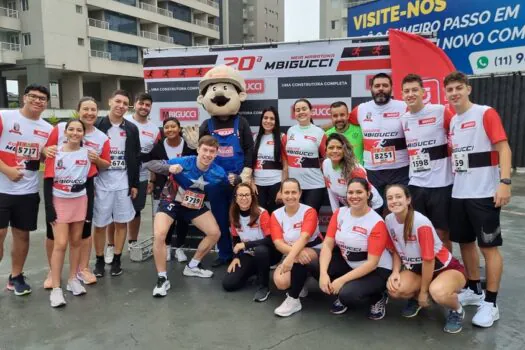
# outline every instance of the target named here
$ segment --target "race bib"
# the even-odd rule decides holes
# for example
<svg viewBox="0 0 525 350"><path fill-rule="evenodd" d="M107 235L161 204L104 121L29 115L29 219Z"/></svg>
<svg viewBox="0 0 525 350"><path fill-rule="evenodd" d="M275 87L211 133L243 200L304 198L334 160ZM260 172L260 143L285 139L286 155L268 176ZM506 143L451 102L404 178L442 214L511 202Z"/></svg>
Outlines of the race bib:
<svg viewBox="0 0 525 350"><path fill-rule="evenodd" d="M183 195L181 205L190 209L201 209L204 203L204 199L205 195L204 193L197 193L190 190L186 190Z"/></svg>
<svg viewBox="0 0 525 350"><path fill-rule="evenodd" d="M427 153L421 153L414 155L410 156L410 161L413 173L414 172L422 172L429 171L431 170L430 161L430 155Z"/></svg>
<svg viewBox="0 0 525 350"><path fill-rule="evenodd" d="M391 164L395 162L395 148L394 146L390 146L388 147L378 148L374 148L371 150L372 160L372 164L376 165L385 164Z"/></svg>
<svg viewBox="0 0 525 350"><path fill-rule="evenodd" d="M126 163L124 155L124 151L116 151L114 152L110 152L110 156L111 162L110 167L107 169L112 170L126 170Z"/></svg>
<svg viewBox="0 0 525 350"><path fill-rule="evenodd" d="M468 153L462 152L458 152L452 154L453 167L455 172L467 172L469 167L468 157Z"/></svg>
<svg viewBox="0 0 525 350"><path fill-rule="evenodd" d="M19 141L16 145L15 156L17 160L25 160L29 161L34 160L38 160L40 159L39 148L39 144L37 143L23 142Z"/></svg>

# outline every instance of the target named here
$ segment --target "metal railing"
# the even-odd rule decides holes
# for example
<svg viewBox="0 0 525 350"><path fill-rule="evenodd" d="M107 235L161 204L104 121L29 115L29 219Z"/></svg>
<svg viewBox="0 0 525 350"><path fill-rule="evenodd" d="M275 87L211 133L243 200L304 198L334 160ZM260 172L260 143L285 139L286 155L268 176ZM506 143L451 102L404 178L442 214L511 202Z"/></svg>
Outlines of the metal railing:
<svg viewBox="0 0 525 350"><path fill-rule="evenodd" d="M219 31L219 26L215 24L206 22L206 21L194 19L193 22L193 23L198 25L204 27L211 29L215 31Z"/></svg>
<svg viewBox="0 0 525 350"><path fill-rule="evenodd" d="M89 26L91 26L103 29L109 30L109 22L104 21L91 18L88 18L88 22Z"/></svg>
<svg viewBox="0 0 525 350"><path fill-rule="evenodd" d="M18 10L11 9L2 7L0 7L0 16L5 16L13 18L19 18L19 14Z"/></svg>
<svg viewBox="0 0 525 350"><path fill-rule="evenodd" d="M111 53L109 52L93 50L90 50L90 56L93 57L100 58L104 59L111 60Z"/></svg>
<svg viewBox="0 0 525 350"><path fill-rule="evenodd" d="M146 31L141 31L140 34L142 37L154 40L162 41L168 43L173 43L173 41L174 41L172 37L155 33Z"/></svg>
<svg viewBox="0 0 525 350"><path fill-rule="evenodd" d="M21 46L22 45L13 43L5 42L0 42L0 50L5 51L5 50L10 51L22 52L21 51Z"/></svg>
<svg viewBox="0 0 525 350"><path fill-rule="evenodd" d="M140 8L145 10L159 14L165 16L173 18L173 12L165 9L161 8L142 2L140 4Z"/></svg>
<svg viewBox="0 0 525 350"><path fill-rule="evenodd" d="M218 9L219 8L219 4L217 2L210 0L197 0L197 1L208 5Z"/></svg>

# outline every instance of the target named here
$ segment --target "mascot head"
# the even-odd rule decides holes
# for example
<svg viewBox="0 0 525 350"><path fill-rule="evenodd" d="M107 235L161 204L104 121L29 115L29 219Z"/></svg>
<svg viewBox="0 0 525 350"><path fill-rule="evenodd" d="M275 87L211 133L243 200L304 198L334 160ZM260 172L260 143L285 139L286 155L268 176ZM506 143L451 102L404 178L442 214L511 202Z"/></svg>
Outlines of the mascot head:
<svg viewBox="0 0 525 350"><path fill-rule="evenodd" d="M226 117L236 115L240 108L241 102L245 101L247 97L245 81L241 75L235 70L229 66L221 65L210 69L203 77L199 83L199 95L197 100L211 116Z"/></svg>

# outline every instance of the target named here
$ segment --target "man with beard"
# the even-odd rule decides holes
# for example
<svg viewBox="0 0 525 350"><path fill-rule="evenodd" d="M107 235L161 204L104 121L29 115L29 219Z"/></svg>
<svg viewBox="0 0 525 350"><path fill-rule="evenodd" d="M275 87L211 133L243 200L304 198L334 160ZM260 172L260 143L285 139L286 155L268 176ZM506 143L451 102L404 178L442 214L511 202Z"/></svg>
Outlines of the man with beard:
<svg viewBox="0 0 525 350"><path fill-rule="evenodd" d="M373 100L359 105L353 109L349 116L349 122L356 125L360 125L362 130L364 147L363 158L369 180L384 198L385 187L390 184L401 184L408 185L409 179L409 162L404 132L400 118L408 109L404 102L392 99L392 80L390 76L384 73L378 73L371 80L371 92Z"/></svg>
<svg viewBox="0 0 525 350"><path fill-rule="evenodd" d="M329 129L324 133L328 136L336 132L343 135L349 142L352 147L353 152L358 162L362 165L363 163L363 141L361 128L357 125L349 124L349 112L346 103L341 101L338 101L331 104L330 111L333 127Z"/></svg>
<svg viewBox="0 0 525 350"><path fill-rule="evenodd" d="M134 112L133 116L127 116L124 118L138 127L141 150L141 157L144 158L152 151L154 145L159 138L160 133L158 127L148 119L152 106L152 96L146 93L140 93L135 96ZM143 166L140 167L139 184L137 196L132 200L135 211L135 216L128 226L128 247L137 242L140 227L141 217L141 212L145 206L147 194L151 193L153 189L153 182L148 183L149 175L149 171ZM114 224L108 225L108 244L105 256L105 263L111 264L114 253Z"/></svg>

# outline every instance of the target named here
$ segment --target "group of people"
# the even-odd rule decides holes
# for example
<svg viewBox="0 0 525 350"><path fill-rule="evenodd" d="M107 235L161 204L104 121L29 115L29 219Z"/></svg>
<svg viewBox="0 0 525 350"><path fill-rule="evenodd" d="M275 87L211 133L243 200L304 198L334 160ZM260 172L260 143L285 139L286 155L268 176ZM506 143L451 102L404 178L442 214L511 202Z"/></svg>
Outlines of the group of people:
<svg viewBox="0 0 525 350"><path fill-rule="evenodd" d="M208 278L215 274L200 263L216 244L220 253L213 266L228 265L222 283L225 291L239 290L255 277L258 286L253 300L263 303L270 295L270 274L277 289L288 291L284 301L274 312L283 318L302 310L301 300L309 294L305 285L309 276L319 281L320 290L334 298L330 311L340 315L356 304L369 304L369 319L383 319L389 297L408 300L401 315L412 318L433 301L449 310L443 330L452 334L461 331L466 305L478 305L472 324L487 328L500 318L496 300L502 272L500 208L511 200L511 151L498 113L490 107L473 104L469 98L471 87L465 74L455 71L444 79L446 95L453 112L443 106L423 103L425 92L421 76L408 74L402 81L402 101L393 100L391 76L380 72L371 79L372 100L350 110L343 101L331 104L332 124L324 129L313 124L310 101L301 98L293 104L295 124L282 134L278 111L271 106L263 111L255 141L245 118L211 118L202 124L196 137L190 126L184 133L177 118L166 118L161 131L148 119L153 100L147 93L136 96L133 116L124 117L132 101L126 91L116 90L109 101L109 115L97 120L97 105L92 98L82 98L78 105L79 118L52 127L40 118L50 94L44 86L30 85L25 89L23 109L0 114L0 260L8 225L13 229L12 269L7 288L22 296L31 292L22 272L28 249L29 232L36 229L39 200L37 175L41 159L45 158L44 195L48 228L46 245L50 268L44 287L51 289L50 302L53 307L65 305L61 277L66 247L70 244L70 271L66 289L76 296L86 293L85 286L104 276L107 263L112 277L122 274L121 258L127 237L130 247L137 242L141 213L148 193L154 194L153 254L158 277L152 296L165 297L170 287L166 262L171 259L173 244L178 262L187 262L183 275ZM205 234L191 260L182 249L189 222ZM325 234L319 230L319 210L327 197L333 213ZM486 293L480 286L478 246L485 259L487 274ZM92 221L96 259L93 273L88 266L91 250ZM459 243L464 267L452 254L452 242ZM200 94L206 99L209 87L200 85Z"/></svg>

